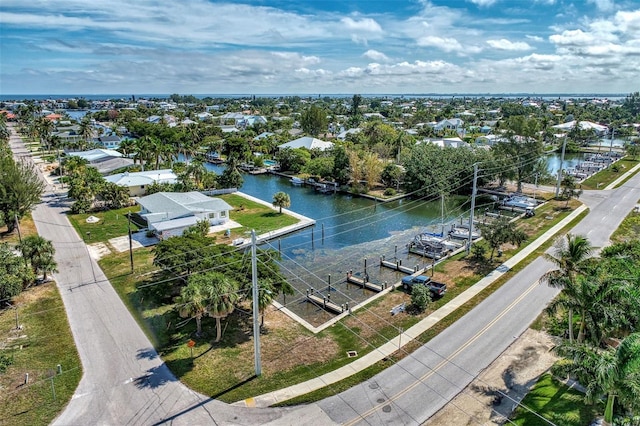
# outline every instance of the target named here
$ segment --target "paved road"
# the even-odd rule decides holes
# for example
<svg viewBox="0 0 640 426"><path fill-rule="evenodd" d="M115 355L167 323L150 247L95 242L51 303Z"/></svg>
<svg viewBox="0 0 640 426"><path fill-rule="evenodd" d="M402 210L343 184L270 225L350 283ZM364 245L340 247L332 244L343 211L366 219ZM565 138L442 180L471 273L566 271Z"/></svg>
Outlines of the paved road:
<svg viewBox="0 0 640 426"><path fill-rule="evenodd" d="M65 411L53 423L57 425L145 425L165 423L178 424L223 424L245 425L266 424L275 420L281 424L314 424L313 419L322 419L323 413L314 406L301 409L270 409L255 410L227 405L191 391L177 380L162 361L101 270L89 254L85 245L70 224L64 212L69 202L56 193L49 183L43 201L32 214L39 233L55 246L59 272L55 276L67 313L76 345L82 362L83 376L77 389ZM10 142L16 156L31 160L19 137L13 135Z"/></svg>
<svg viewBox="0 0 640 426"><path fill-rule="evenodd" d="M421 348L395 365L367 381L340 394L319 402L319 406L338 424L395 425L420 424L429 418L461 391L487 366L495 359L526 329L558 291L537 283L538 278L553 266L542 258L538 258L518 273L497 291L458 321ZM640 197L640 175L636 175L622 187L615 190L585 192L582 200L590 207L590 213L570 232L587 236L594 246L601 247L607 245L611 233L634 207Z"/></svg>

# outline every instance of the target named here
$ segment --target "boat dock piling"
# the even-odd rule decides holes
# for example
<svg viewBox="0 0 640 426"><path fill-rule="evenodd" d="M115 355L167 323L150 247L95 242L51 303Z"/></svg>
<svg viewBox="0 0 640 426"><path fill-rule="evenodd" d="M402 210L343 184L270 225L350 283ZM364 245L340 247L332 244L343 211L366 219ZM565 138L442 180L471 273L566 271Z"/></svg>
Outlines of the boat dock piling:
<svg viewBox="0 0 640 426"><path fill-rule="evenodd" d="M377 284L368 281L369 276L365 272L364 278L361 278L353 276L353 272L349 271L347 274L347 282L358 285L362 287L376 292L380 292L387 287L387 283Z"/></svg>
<svg viewBox="0 0 640 426"><path fill-rule="evenodd" d="M307 289L307 300L321 307L326 310L339 314L343 313L345 310L349 310L348 302L344 305L338 305L330 301L330 294L327 294L327 297L323 296L319 293L316 293L315 289L311 288L312 289Z"/></svg>
<svg viewBox="0 0 640 426"><path fill-rule="evenodd" d="M396 259L396 262L387 261L384 256L380 256L380 267L386 267L394 270L403 272L409 274L413 274L419 270L419 265L417 265L413 268L402 266L402 260Z"/></svg>

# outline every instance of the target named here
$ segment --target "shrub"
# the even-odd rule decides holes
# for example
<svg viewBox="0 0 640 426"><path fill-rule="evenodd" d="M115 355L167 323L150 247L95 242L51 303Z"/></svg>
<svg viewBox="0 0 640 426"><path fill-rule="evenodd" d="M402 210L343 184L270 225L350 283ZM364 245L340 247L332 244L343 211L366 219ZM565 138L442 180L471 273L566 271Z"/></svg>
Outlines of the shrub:
<svg viewBox="0 0 640 426"><path fill-rule="evenodd" d="M397 193L395 189L391 188L386 188L383 194L385 196L393 196Z"/></svg>
<svg viewBox="0 0 640 426"><path fill-rule="evenodd" d="M429 290L427 286L421 285L414 285L411 290L411 302L415 309L420 312L424 311L431 300L431 295Z"/></svg>

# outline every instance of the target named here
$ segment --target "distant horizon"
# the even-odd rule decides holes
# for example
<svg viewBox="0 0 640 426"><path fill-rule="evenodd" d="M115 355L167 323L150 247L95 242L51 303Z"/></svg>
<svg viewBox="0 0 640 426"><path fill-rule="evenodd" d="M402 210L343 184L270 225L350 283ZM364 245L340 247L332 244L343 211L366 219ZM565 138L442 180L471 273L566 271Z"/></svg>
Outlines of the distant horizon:
<svg viewBox="0 0 640 426"><path fill-rule="evenodd" d="M292 97L297 96L303 98L311 97L316 98L330 97L341 98L351 97L355 95L370 98L382 97L405 98L434 98L451 97L500 98L504 97L511 98L518 98L522 97L533 98L624 98L632 92L626 93L559 92L540 93L526 92L512 92L442 93L179 93L172 93L94 93L36 94L0 94L0 101L23 100L37 100L82 98L87 99L100 98L100 100L115 99L146 98L160 98L165 99L174 95L183 96L192 96L198 98L239 98L264 97L269 98Z"/></svg>

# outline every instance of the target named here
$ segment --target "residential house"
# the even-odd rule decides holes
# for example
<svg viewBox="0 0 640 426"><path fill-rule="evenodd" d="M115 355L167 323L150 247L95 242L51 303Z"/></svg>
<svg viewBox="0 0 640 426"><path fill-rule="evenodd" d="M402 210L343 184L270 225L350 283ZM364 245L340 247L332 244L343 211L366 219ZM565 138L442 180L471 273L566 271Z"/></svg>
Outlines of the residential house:
<svg viewBox="0 0 640 426"><path fill-rule="evenodd" d="M166 183L173 184L177 182L178 177L173 173L171 169L163 169L159 170L153 170L138 172L126 172L108 176L104 179L109 182L114 183L120 186L126 186L129 190L129 195L133 197L143 196L147 191L147 187L155 183L161 184Z"/></svg>
<svg viewBox="0 0 640 426"><path fill-rule="evenodd" d="M280 145L277 147L280 149L293 148L291 149L300 148L305 148L309 150L316 149L323 151L333 148L333 143L321 140L313 137L305 136Z"/></svg>
<svg viewBox="0 0 640 426"><path fill-rule="evenodd" d="M211 226L224 224L229 221L229 214L233 208L224 201L217 198L212 198L198 192L175 193L171 192L161 192L139 198L137 202L141 207L140 216L147 221L148 229L153 232L161 239L182 235L184 230L202 220L207 220Z"/></svg>
<svg viewBox="0 0 640 426"><path fill-rule="evenodd" d="M128 158L124 158L120 152L106 149L92 149L94 150L75 152L67 152L66 156L75 156L86 159L91 167L95 167L101 174L105 175L121 168L133 165L133 160Z"/></svg>

